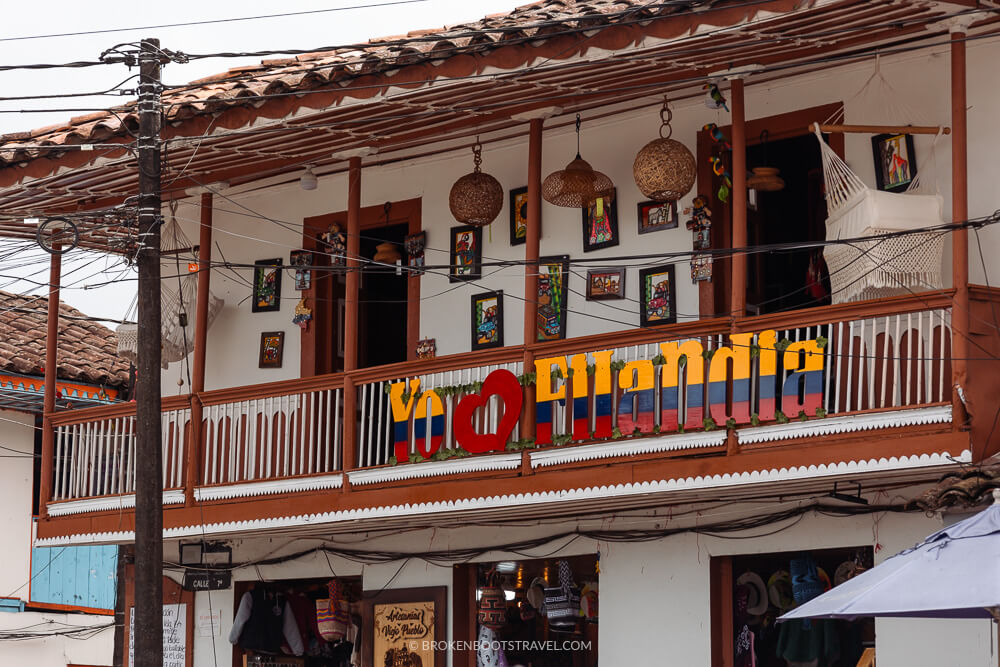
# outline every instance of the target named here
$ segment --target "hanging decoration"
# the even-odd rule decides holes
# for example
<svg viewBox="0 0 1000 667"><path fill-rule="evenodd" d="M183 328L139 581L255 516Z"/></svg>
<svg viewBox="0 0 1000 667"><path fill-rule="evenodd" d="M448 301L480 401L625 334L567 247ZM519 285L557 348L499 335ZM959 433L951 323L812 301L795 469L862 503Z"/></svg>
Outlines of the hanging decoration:
<svg viewBox="0 0 1000 667"><path fill-rule="evenodd" d="M417 359L431 359L436 357L436 339L430 338L426 338L418 340L415 351Z"/></svg>
<svg viewBox="0 0 1000 667"><path fill-rule="evenodd" d="M487 576L487 584L480 589L477 613L477 619L480 625L493 630L501 629L506 623L506 595L500 584L500 578L495 569L491 569Z"/></svg>
<svg viewBox="0 0 1000 667"><path fill-rule="evenodd" d="M783 190L785 186L785 182L779 175L779 169L774 167L767 166L767 145L769 134L768 130L764 129L760 135L760 142L762 147L763 157L763 165L751 168L752 173L747 180L747 187L759 191L770 192Z"/></svg>
<svg viewBox="0 0 1000 667"><path fill-rule="evenodd" d="M599 171L595 171L589 163L582 159L580 152L580 137L581 117L577 113L576 122L577 155L564 169L554 172L546 177L542 184L542 197L548 202L556 206L583 209L600 197L614 198L614 185L610 178Z"/></svg>
<svg viewBox="0 0 1000 667"><path fill-rule="evenodd" d="M346 256L347 252L346 243L346 234L343 229L338 223L335 222L330 225L328 229L319 236L319 241L322 251L326 254L330 255L330 263L332 267L342 267L346 266Z"/></svg>
<svg viewBox="0 0 1000 667"><path fill-rule="evenodd" d="M712 280L712 255L707 252L711 247L711 212L708 206L708 198L703 195L699 195L694 198L691 207L685 208L684 213L692 216L686 223L686 227L693 232L693 248L695 252L691 259L691 273L692 283Z"/></svg>
<svg viewBox="0 0 1000 667"><path fill-rule="evenodd" d="M647 143L637 154L633 166L633 177L640 191L649 199L665 202L676 201L689 192L695 182L696 172L696 161L691 152L681 143L671 138L672 132L671 124L672 112L669 107L668 100L665 96L660 112L661 124L659 130L660 138Z"/></svg>
<svg viewBox="0 0 1000 667"><path fill-rule="evenodd" d="M728 112L727 100L720 90L716 83L709 82L703 85L703 88L706 92L705 104L708 109L717 109L722 108Z"/></svg>
<svg viewBox="0 0 1000 667"><path fill-rule="evenodd" d="M713 123L707 123L702 129L708 132L714 143L713 149L724 151L731 151L732 147L730 143L726 138L724 134L717 124Z"/></svg>
<svg viewBox="0 0 1000 667"><path fill-rule="evenodd" d="M504 193L502 185L495 177L481 171L482 155L482 146L477 136L476 142L472 149L474 157L474 171L458 179L452 187L449 196L449 207L456 220L469 225L482 227L491 224L502 210Z"/></svg>
<svg viewBox="0 0 1000 667"><path fill-rule="evenodd" d="M426 232L423 231L408 235L404 239L404 246L407 256L407 266L413 269L410 274L417 275L424 273L425 260L424 253L426 242Z"/></svg>
<svg viewBox="0 0 1000 667"><path fill-rule="evenodd" d="M297 304L295 308L292 323L298 325L302 330L306 330L308 327L308 323L312 318L312 310L306 306L306 299L303 297Z"/></svg>
<svg viewBox="0 0 1000 667"><path fill-rule="evenodd" d="M376 264L394 265L402 259L401 254L397 248L397 244L389 241L385 241L376 245L376 251L373 260ZM392 205L391 202L386 202L383 207L385 217L384 226L389 227L389 217Z"/></svg>
<svg viewBox="0 0 1000 667"><path fill-rule="evenodd" d="M723 203L727 203L732 186L731 176L726 167L723 159L717 156L710 156L709 161L712 165L713 173L717 176L721 178L722 182L717 192L717 199Z"/></svg>

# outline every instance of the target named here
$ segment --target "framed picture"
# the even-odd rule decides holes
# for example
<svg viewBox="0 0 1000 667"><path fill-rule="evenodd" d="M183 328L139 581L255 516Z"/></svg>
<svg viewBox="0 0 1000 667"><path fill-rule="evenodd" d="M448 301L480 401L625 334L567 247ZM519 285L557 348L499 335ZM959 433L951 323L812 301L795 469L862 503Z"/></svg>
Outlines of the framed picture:
<svg viewBox="0 0 1000 667"><path fill-rule="evenodd" d="M509 195L510 221L510 245L512 246L526 243L527 207L527 186L510 190Z"/></svg>
<svg viewBox="0 0 1000 667"><path fill-rule="evenodd" d="M311 287L312 272L310 268L313 261L313 252L304 250L298 250L290 252L290 265L295 267L294 282L294 290L301 291L309 290Z"/></svg>
<svg viewBox="0 0 1000 667"><path fill-rule="evenodd" d="M277 331L275 332L263 332L261 335L259 355L259 368L280 368L282 364L284 335L284 331Z"/></svg>
<svg viewBox="0 0 1000 667"><path fill-rule="evenodd" d="M587 276L586 300L599 300L620 299L624 298L625 268L604 270L588 270Z"/></svg>
<svg viewBox="0 0 1000 667"><path fill-rule="evenodd" d="M482 228L473 226L451 227L450 234L450 264L449 277L451 282L478 279L481 275L482 249Z"/></svg>
<svg viewBox="0 0 1000 667"><path fill-rule="evenodd" d="M587 252L619 245L619 233L615 192L609 197L603 197L589 204L586 208L582 209L583 237L583 251Z"/></svg>
<svg viewBox="0 0 1000 667"><path fill-rule="evenodd" d="M446 667L448 650L435 650L435 643L439 646L447 641L447 586L405 589L388 589L380 591L365 591L363 597L363 616L361 644L364 649L362 664L366 667L377 667L401 665L409 667Z"/></svg>
<svg viewBox="0 0 1000 667"><path fill-rule="evenodd" d="M676 228L679 224L677 201L667 202L646 201L637 204L638 222L638 233L642 234L657 231Z"/></svg>
<svg viewBox="0 0 1000 667"><path fill-rule="evenodd" d="M884 191L895 192L900 192L906 189L917 175L917 167L912 135L906 134L882 134L872 137L872 144L877 188Z"/></svg>
<svg viewBox="0 0 1000 667"><path fill-rule="evenodd" d="M471 350L479 350L503 346L503 291L495 291L471 295Z"/></svg>
<svg viewBox="0 0 1000 667"><path fill-rule="evenodd" d="M639 274L640 284L640 326L648 326L672 323L676 322L676 305L675 270L673 265L665 265L640 270Z"/></svg>
<svg viewBox="0 0 1000 667"><path fill-rule="evenodd" d="M537 341L564 339L566 335L567 301L568 295L566 286L569 274L569 255L540 257L538 283L536 337Z"/></svg>
<svg viewBox="0 0 1000 667"><path fill-rule="evenodd" d="M405 236L404 241L404 245L407 255L407 266L413 269L417 269L416 273L423 273L423 268L425 265L425 259L426 231L423 231Z"/></svg>
<svg viewBox="0 0 1000 667"><path fill-rule="evenodd" d="M253 277L252 312L267 312L280 310L282 258L256 260Z"/></svg>

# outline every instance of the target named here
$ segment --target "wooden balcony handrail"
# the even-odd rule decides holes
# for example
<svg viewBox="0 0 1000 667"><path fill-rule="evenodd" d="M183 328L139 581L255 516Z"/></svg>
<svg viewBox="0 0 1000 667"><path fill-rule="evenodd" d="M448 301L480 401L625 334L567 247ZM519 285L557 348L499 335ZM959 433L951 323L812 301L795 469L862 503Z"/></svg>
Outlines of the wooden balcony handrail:
<svg viewBox="0 0 1000 667"><path fill-rule="evenodd" d="M123 402L115 404L74 409L60 410L47 415L50 419L53 426L72 424L131 416L135 415L135 402ZM190 406L190 395L184 395L165 397L161 399L161 410L165 412L185 409Z"/></svg>
<svg viewBox="0 0 1000 667"><path fill-rule="evenodd" d="M212 390L197 394L198 399L203 406L216 405L262 397L262 396L275 397L328 389L337 389L343 387L344 373L339 372L314 376Z"/></svg>
<svg viewBox="0 0 1000 667"><path fill-rule="evenodd" d="M522 344L502 348L440 356L432 359L416 360L360 369L348 373L356 385L379 381L422 375L439 372L522 361L525 348Z"/></svg>

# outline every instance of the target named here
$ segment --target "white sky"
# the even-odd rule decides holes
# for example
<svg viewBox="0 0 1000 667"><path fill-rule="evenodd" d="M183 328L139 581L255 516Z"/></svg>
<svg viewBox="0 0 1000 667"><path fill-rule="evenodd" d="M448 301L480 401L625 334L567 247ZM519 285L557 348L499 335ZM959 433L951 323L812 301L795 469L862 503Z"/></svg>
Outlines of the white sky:
<svg viewBox="0 0 1000 667"><path fill-rule="evenodd" d="M493 13L506 12L531 0L435 0L306 15L194 26L24 40L10 40L18 37L122 28L379 4L390 0L299 0L288 2L235 0L107 3L88 3L77 0L42 0L38 2L4 2L0 36L0 65L13 65L97 60L102 51L115 45L148 37L158 37L163 48L192 53L313 48L366 41L371 38L405 34L410 31L469 22ZM134 273L105 272L109 260L75 251L64 256L63 300L92 316L123 318L135 294L135 280L84 289L117 278L134 278ZM91 68L0 72L0 97L92 92L112 89L134 73L119 64ZM93 109L116 105L130 97L109 96L0 102L0 134L62 123L86 110L48 111L54 109ZM38 291L38 286L22 280L11 283L11 275L45 282L49 263L35 245L10 258L0 247L0 289L19 292ZM215 58L165 66L162 79L168 84L186 83L240 65L259 63L260 58ZM27 109L47 110L43 113L22 113Z"/></svg>

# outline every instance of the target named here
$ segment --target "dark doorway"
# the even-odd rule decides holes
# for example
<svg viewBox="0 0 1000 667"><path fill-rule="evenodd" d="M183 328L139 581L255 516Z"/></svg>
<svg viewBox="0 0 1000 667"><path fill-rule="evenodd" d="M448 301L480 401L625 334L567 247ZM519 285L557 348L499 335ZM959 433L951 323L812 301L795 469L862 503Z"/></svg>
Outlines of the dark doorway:
<svg viewBox="0 0 1000 667"><path fill-rule="evenodd" d="M361 368L407 361L407 278L405 273L388 267L383 268L366 264L362 273L359 309L358 363ZM396 244L397 251L402 255L404 238L408 232L408 225L404 223L363 229L360 241L360 255L365 258L373 258L378 244L386 242Z"/></svg>
<svg viewBox="0 0 1000 667"><path fill-rule="evenodd" d="M786 186L780 191L750 191L747 219L748 244L752 246L817 241L825 240L826 205L824 197L821 153L815 136L808 134L774 141L760 141L747 147L748 178L753 167L777 167ZM821 248L812 249L769 250L749 256L747 262L747 309L749 313L761 314L826 304L830 304L830 286Z"/></svg>

